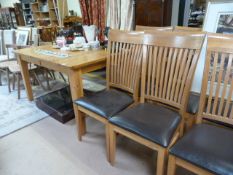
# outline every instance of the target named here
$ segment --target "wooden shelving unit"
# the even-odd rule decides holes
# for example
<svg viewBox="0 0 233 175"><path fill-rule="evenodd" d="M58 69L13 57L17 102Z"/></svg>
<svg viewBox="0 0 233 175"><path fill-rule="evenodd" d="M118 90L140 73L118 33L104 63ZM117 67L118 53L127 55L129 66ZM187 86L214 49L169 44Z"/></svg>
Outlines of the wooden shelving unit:
<svg viewBox="0 0 233 175"><path fill-rule="evenodd" d="M65 0L36 0L35 2L31 3L31 8L35 22L35 26L62 26L63 24L63 18L67 15L68 15L67 1Z"/></svg>
<svg viewBox="0 0 233 175"><path fill-rule="evenodd" d="M0 11L0 20L1 22L0 29L5 29L16 28L18 25L18 18L17 20L14 8L1 8Z"/></svg>
<svg viewBox="0 0 233 175"><path fill-rule="evenodd" d="M50 21L51 25L59 25L59 21L58 10L56 7L56 4L53 4L58 2L53 0L48 0L49 13L50 17Z"/></svg>
<svg viewBox="0 0 233 175"><path fill-rule="evenodd" d="M22 1L22 5L23 13L25 24L26 26L30 26L33 27L35 22L33 17L31 8L30 1Z"/></svg>

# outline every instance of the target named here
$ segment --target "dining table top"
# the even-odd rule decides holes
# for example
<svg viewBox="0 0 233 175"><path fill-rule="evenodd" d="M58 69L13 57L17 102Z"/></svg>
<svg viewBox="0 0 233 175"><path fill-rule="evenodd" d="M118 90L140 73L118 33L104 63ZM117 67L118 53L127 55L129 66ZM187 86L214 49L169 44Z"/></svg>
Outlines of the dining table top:
<svg viewBox="0 0 233 175"><path fill-rule="evenodd" d="M76 69L100 62L106 61L107 56L107 52L103 49L86 51L71 51L69 50L63 51L59 49L55 49L52 45L44 45L42 46L30 47L22 49L17 50L13 51L18 55L22 56L26 61L35 62L33 63L39 62L43 62L47 64L56 64L60 66L62 66L73 69Z"/></svg>

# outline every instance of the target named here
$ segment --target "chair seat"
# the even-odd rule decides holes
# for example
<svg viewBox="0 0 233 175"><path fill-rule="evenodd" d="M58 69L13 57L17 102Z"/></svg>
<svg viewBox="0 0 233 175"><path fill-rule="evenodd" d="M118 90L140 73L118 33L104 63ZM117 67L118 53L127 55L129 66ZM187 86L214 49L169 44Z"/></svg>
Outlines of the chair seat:
<svg viewBox="0 0 233 175"><path fill-rule="evenodd" d="M8 60L8 56L6 55L0 55L0 62L7 61Z"/></svg>
<svg viewBox="0 0 233 175"><path fill-rule="evenodd" d="M207 124L200 124L195 126L180 140L171 148L170 153L178 157L198 166L207 170L215 174L228 175L233 174L233 131L229 129L224 128L220 128L220 127Z"/></svg>
<svg viewBox="0 0 233 175"><path fill-rule="evenodd" d="M140 104L133 107L127 109L113 117L109 120L110 122L111 123L127 130L143 137L164 147L167 147L169 144L175 131L177 128L181 120L181 116L176 112L159 105L156 105L148 103L143 103L145 104Z"/></svg>
<svg viewBox="0 0 233 175"><path fill-rule="evenodd" d="M12 60L8 61L0 62L0 68L8 68L9 65L11 65L15 64L16 61L15 60Z"/></svg>
<svg viewBox="0 0 233 175"><path fill-rule="evenodd" d="M17 61L18 60L13 60L15 61L8 61L0 63L0 68L4 68L4 67L9 69L11 71L9 72L15 73L19 73L21 72L20 67L20 66ZM30 70L32 70L38 68L33 64L30 65L29 63L28 68Z"/></svg>
<svg viewBox="0 0 233 175"><path fill-rule="evenodd" d="M104 91L81 98L75 101L74 103L87 109L105 118L109 118L121 111L125 109L127 107L134 102L132 97L126 93L124 93L124 92L112 89L113 90L108 90Z"/></svg>

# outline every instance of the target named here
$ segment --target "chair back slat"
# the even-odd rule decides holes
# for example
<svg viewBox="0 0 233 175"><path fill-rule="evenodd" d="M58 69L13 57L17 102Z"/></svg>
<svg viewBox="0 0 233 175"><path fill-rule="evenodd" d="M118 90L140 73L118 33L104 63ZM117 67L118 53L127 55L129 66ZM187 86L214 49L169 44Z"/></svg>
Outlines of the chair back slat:
<svg viewBox="0 0 233 175"><path fill-rule="evenodd" d="M142 58L143 40L144 32L130 32L114 30L111 30L109 36L109 46L108 50L107 69L107 79L108 87L112 87L119 88L134 94L138 96L140 75L141 70Z"/></svg>
<svg viewBox="0 0 233 175"><path fill-rule="evenodd" d="M174 32L155 32L151 33L147 32L145 33L144 42L146 49L147 47L146 53L148 54L144 57L144 61L142 73L143 81L142 80L141 102L144 102L144 100L152 100L163 103L169 105L178 109L183 109L188 96L188 92L191 86L193 76L199 56L200 50L202 46L204 40L205 34L201 33L195 33L190 34L186 33L183 34Z"/></svg>
<svg viewBox="0 0 233 175"><path fill-rule="evenodd" d="M201 102L199 107L198 118L198 122L200 122L202 118L206 118L223 122L233 125L233 115L232 111L233 105L233 46L232 48L233 42L233 37L229 35L221 35L213 34L208 37L207 54L203 78L201 96Z"/></svg>
<svg viewBox="0 0 233 175"><path fill-rule="evenodd" d="M155 31L172 31L173 29L173 27L172 26L162 27L148 26L146 26L136 25L136 31L148 31L146 30L152 31L150 30Z"/></svg>

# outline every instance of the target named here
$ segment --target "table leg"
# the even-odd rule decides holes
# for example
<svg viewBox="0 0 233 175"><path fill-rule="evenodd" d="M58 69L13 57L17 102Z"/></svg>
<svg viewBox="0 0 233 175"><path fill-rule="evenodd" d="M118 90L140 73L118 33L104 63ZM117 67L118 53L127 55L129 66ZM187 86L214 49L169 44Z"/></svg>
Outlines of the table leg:
<svg viewBox="0 0 233 175"><path fill-rule="evenodd" d="M71 93L73 102L75 100L76 100L84 95L83 92L82 74L82 71L80 70L76 70L78 71L71 70L69 74L69 78ZM84 134L86 130L85 120L85 116L82 115L81 111L79 111L77 106L78 105L74 104L73 105L75 116L77 131L78 132L82 131L81 135L82 134ZM80 130L81 131L78 131L78 127L81 127ZM83 125L81 126L81 121L79 120L82 120ZM79 140L81 140L80 137Z"/></svg>
<svg viewBox="0 0 233 175"><path fill-rule="evenodd" d="M82 74L81 70L71 70L69 73L70 88L71 90L72 99L73 101L83 96L83 89L82 78Z"/></svg>
<svg viewBox="0 0 233 175"><path fill-rule="evenodd" d="M30 77L28 67L28 63L20 58L22 57L20 56L19 55L18 61L20 65L21 72L23 80L26 90L27 96L29 101L32 101L33 100L33 96L32 89L30 82Z"/></svg>

